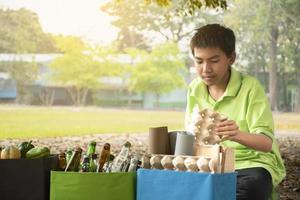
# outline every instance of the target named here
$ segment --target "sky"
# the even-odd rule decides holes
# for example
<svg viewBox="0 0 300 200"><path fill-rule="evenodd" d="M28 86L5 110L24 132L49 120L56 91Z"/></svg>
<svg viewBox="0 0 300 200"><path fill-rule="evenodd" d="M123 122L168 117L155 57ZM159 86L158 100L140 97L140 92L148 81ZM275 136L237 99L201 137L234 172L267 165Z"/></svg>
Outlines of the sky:
<svg viewBox="0 0 300 200"><path fill-rule="evenodd" d="M56 34L71 35L79 36L91 43L95 43L105 45L107 45L113 41L117 36L117 29L110 24L112 18L101 11L100 6L108 0L0 0L0 8L18 9L23 7L33 11L38 14L41 25L44 31Z"/></svg>

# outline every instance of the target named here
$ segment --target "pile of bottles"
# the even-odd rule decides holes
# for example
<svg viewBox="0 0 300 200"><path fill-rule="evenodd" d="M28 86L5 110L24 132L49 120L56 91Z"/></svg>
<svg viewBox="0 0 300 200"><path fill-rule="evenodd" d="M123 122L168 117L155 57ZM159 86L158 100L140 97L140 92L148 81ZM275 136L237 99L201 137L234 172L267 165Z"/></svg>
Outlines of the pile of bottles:
<svg viewBox="0 0 300 200"><path fill-rule="evenodd" d="M58 156L58 169L62 171L97 172L131 172L135 171L140 167L141 163L139 160L140 155L131 155L130 149L131 143L127 141L123 146L121 150L117 156L112 155L110 151L110 143L105 143L101 150L100 154L96 154L96 143L97 142L93 141L89 143L86 153L83 156L83 150L79 147L72 150L69 150L65 152L61 152Z"/></svg>

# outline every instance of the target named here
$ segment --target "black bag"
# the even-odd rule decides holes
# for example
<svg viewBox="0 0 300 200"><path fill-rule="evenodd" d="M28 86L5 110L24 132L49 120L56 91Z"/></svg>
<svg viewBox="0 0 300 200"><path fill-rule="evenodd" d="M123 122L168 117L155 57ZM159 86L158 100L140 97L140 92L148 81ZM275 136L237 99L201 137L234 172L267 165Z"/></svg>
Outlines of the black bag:
<svg viewBox="0 0 300 200"><path fill-rule="evenodd" d="M47 158L35 159L14 159L0 160L0 200L49 200L50 182L50 171L57 168L58 161L57 156L51 156Z"/></svg>

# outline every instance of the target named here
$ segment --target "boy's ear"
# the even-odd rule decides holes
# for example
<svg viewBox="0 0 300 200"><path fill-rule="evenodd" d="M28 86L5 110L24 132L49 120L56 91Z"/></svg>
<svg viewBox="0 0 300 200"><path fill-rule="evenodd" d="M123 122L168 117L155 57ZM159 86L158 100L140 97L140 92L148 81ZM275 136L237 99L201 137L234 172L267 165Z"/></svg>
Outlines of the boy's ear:
<svg viewBox="0 0 300 200"><path fill-rule="evenodd" d="M235 51L231 53L233 54L230 55L230 65L231 65L235 62L236 58L236 52Z"/></svg>

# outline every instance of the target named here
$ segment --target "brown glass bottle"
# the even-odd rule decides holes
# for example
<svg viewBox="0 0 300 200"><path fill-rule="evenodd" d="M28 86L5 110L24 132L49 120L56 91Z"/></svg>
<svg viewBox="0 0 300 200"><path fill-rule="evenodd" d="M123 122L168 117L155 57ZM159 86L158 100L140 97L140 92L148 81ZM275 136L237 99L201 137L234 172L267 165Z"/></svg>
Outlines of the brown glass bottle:
<svg viewBox="0 0 300 200"><path fill-rule="evenodd" d="M78 171L80 163L82 151L83 150L79 147L77 147L73 152L71 157L65 169L65 171Z"/></svg>
<svg viewBox="0 0 300 200"><path fill-rule="evenodd" d="M67 164L66 161L66 156L64 152L60 152L58 155L58 170L62 171L65 170Z"/></svg>
<svg viewBox="0 0 300 200"><path fill-rule="evenodd" d="M102 172L104 164L109 160L110 152L110 145L109 143L105 143L101 152L98 163L97 172Z"/></svg>

